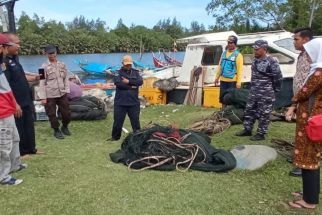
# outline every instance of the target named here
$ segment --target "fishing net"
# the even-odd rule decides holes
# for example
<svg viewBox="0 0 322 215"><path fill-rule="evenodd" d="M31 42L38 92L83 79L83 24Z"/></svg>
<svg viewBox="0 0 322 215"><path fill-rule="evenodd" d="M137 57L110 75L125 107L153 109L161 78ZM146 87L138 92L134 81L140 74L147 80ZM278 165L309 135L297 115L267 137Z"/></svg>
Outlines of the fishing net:
<svg viewBox="0 0 322 215"><path fill-rule="evenodd" d="M165 127L157 125L153 125L152 127L143 129L138 132L129 134L122 143L121 149L114 153L109 154L112 161L117 163L121 162L128 166L128 168L134 171L140 171L148 169L163 170L171 170L186 171L189 169L193 169L203 171L223 172L233 169L236 165L236 161L233 155L228 151L216 149L210 145L210 138L204 134L188 130L172 128L171 126Z"/></svg>
<svg viewBox="0 0 322 215"><path fill-rule="evenodd" d="M180 83L176 80L177 79L173 77L168 79L163 79L156 81L153 83L153 87L158 88L163 91L167 92L171 91L176 88L179 84Z"/></svg>
<svg viewBox="0 0 322 215"><path fill-rule="evenodd" d="M243 123L244 111L244 109L233 106L227 106L222 110L217 113L221 116L219 117L221 117L229 120L232 125L241 124Z"/></svg>
<svg viewBox="0 0 322 215"><path fill-rule="evenodd" d="M232 105L236 107L237 108L242 108L242 109L246 108L246 106L248 98L249 90L247 89L239 89L233 88L235 89L230 89L226 90L223 94L223 103L227 105Z"/></svg>

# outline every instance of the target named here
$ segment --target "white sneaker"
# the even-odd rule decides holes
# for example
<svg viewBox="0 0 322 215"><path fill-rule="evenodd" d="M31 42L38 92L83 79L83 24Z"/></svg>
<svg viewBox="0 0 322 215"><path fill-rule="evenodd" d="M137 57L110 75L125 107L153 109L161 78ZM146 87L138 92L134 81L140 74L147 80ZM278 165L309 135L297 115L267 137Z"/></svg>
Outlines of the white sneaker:
<svg viewBox="0 0 322 215"><path fill-rule="evenodd" d="M20 179L11 178L10 180L1 182L0 184L3 185L17 185L22 183L23 181L24 180Z"/></svg>

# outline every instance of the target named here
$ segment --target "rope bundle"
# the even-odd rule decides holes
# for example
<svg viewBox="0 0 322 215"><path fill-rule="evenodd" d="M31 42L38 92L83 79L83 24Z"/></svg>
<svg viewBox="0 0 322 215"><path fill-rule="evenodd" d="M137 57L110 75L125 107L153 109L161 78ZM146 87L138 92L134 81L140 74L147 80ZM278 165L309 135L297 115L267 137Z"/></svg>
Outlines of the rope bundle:
<svg viewBox="0 0 322 215"><path fill-rule="evenodd" d="M222 118L220 113L218 112L216 112L211 115L211 116L204 119L196 122L192 124L189 128L190 129L194 131L203 132L209 135L217 134L218 133L222 132L231 126L231 122L227 119L226 118Z"/></svg>
<svg viewBox="0 0 322 215"><path fill-rule="evenodd" d="M272 139L271 141L274 145L274 146L279 154L286 158L292 158L293 156L294 148L295 146L293 142L289 142L281 139Z"/></svg>
<svg viewBox="0 0 322 215"><path fill-rule="evenodd" d="M179 139L172 137L161 137L154 134L152 138L147 141L147 146L146 150L140 152L143 156L142 158L135 160L128 164L128 169L135 171L142 171L148 169L152 169L168 163L171 163L176 166L176 169L183 172L188 170L194 162L204 162L206 158L206 154L201 147L196 144L184 144L183 142L189 134ZM137 163L144 163L146 166L140 169L135 169L131 167ZM197 159L198 152L201 151L202 155Z"/></svg>

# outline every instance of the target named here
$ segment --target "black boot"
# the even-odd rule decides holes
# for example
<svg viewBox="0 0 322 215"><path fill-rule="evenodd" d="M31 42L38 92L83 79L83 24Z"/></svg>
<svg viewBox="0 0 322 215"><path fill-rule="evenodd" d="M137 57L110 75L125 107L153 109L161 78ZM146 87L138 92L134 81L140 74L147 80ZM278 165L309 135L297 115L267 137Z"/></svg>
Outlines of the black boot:
<svg viewBox="0 0 322 215"><path fill-rule="evenodd" d="M236 133L235 135L238 136L251 136L252 134L253 133L249 130L244 129L244 130L241 131Z"/></svg>
<svg viewBox="0 0 322 215"><path fill-rule="evenodd" d="M256 141L265 140L265 136L262 134L258 134L257 132L257 134L251 137L250 140L252 141Z"/></svg>
<svg viewBox="0 0 322 215"><path fill-rule="evenodd" d="M54 136L58 139L64 139L64 135L62 133L59 129L54 129Z"/></svg>
<svg viewBox="0 0 322 215"><path fill-rule="evenodd" d="M64 135L70 136L71 134L67 126L63 126L62 125L61 130Z"/></svg>

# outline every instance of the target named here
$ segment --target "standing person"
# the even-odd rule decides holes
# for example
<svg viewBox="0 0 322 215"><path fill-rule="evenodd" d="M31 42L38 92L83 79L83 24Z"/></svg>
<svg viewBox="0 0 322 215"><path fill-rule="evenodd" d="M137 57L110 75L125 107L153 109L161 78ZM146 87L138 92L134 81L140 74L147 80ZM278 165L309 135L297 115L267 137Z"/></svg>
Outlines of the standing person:
<svg viewBox="0 0 322 215"><path fill-rule="evenodd" d="M317 38L308 42L303 45L311 61L309 74L306 77L300 88L297 91L292 100L293 104L297 105L296 115L297 114L296 124L294 157L293 161L294 165L302 169L303 195L301 200L289 202L289 205L294 208L301 208L314 209L319 202L320 184L320 163L322 142L314 142L309 139L305 127L310 117L317 115L322 114L322 38Z"/></svg>
<svg viewBox="0 0 322 215"><path fill-rule="evenodd" d="M122 128L125 119L126 113L129 117L134 132L140 129L140 123L139 119L140 111L140 102L138 97L139 91L139 86L143 85L143 80L138 71L132 68L133 62L132 57L128 55L124 55L122 62L122 68L118 72L114 78L114 82L116 86L116 92L114 102L114 120L111 141L119 140L121 136Z"/></svg>
<svg viewBox="0 0 322 215"><path fill-rule="evenodd" d="M68 76L68 72L66 67L64 63L57 60L57 47L53 45L48 45L45 47L45 51L48 58L48 62L44 63L42 66L43 69L44 67L45 79L40 81L40 90L39 97L42 103L45 107L51 126L54 130L54 136L58 139L64 139L64 135L71 135L68 126L71 120L71 116L67 94L71 92L70 91ZM56 113L56 104L58 107L58 109L62 116L62 125L60 129L59 127L60 125Z"/></svg>
<svg viewBox="0 0 322 215"><path fill-rule="evenodd" d="M309 73L310 69L310 58L304 48L304 44L308 42L313 39L313 33L311 29L312 28L299 28L294 31L294 45L295 49L301 51L301 52L298 57L295 76L294 75L293 82L293 94L295 95L303 85L305 80ZM293 114L296 110L296 108L297 104L293 104L288 110L289 111L285 114L287 119L291 119ZM293 168L295 169L291 170L289 174L292 176L301 176L302 172L300 168Z"/></svg>
<svg viewBox="0 0 322 215"><path fill-rule="evenodd" d="M253 46L255 57L251 68L252 72L251 81L251 85L243 121L244 129L236 134L236 136L251 136L253 127L257 118L259 122L257 132L250 140L255 141L264 140L268 129L269 123L269 119L271 112L273 108L273 104L275 100L275 91L279 91L281 86L282 76L280 68L278 62L272 57L267 54L268 43L264 40L257 40Z"/></svg>
<svg viewBox="0 0 322 215"><path fill-rule="evenodd" d="M6 46L15 44L11 44L6 36L0 33L0 65L1 63L0 72L0 136L0 184L5 185L16 185L21 184L23 180L14 178L10 176L10 172L20 170L27 167L21 163L20 159L19 144L19 134L16 127L15 122L14 115L18 118L22 116L22 111L19 105L17 104L8 82L2 69L4 67L3 60L3 52L7 49Z"/></svg>
<svg viewBox="0 0 322 215"><path fill-rule="evenodd" d="M19 133L20 139L20 144L19 142L21 156L23 157L29 154L38 154L36 147L35 139L34 118L34 109L32 95L30 87L27 80L22 66L18 60L18 55L20 47L20 42L19 37L13 34L9 34L8 38L12 45L8 46L7 51L7 55L4 61L5 68L4 72L18 104L21 108L22 112L22 116L15 118L16 125Z"/></svg>
<svg viewBox="0 0 322 215"><path fill-rule="evenodd" d="M219 99L222 104L224 92L229 89L235 88L239 88L241 87L241 83L243 68L243 57L241 53L237 50L237 42L238 40L236 36L233 35L228 37L227 45L227 49L223 52L220 62L218 66L215 80L215 84L218 85L220 79L220 97ZM223 107L225 106L223 103Z"/></svg>

